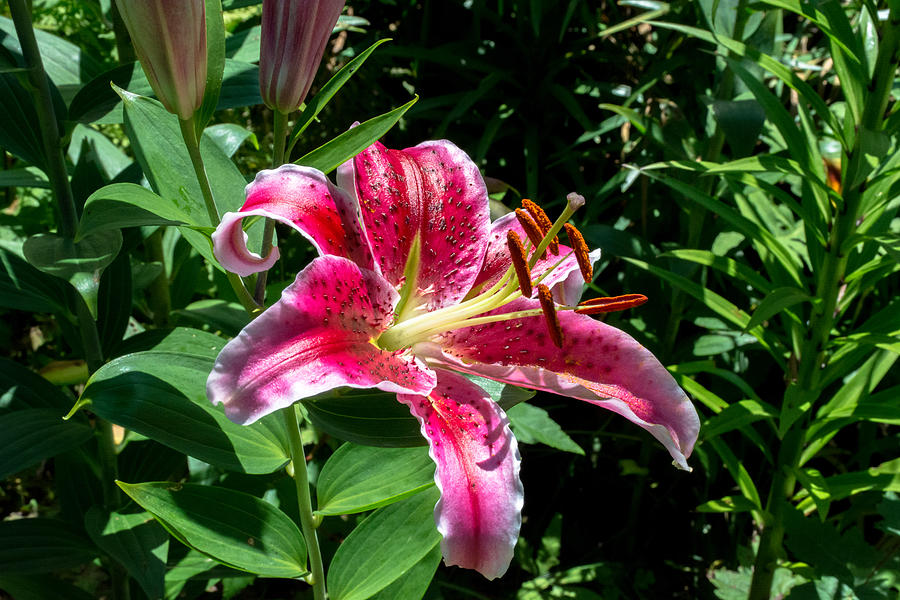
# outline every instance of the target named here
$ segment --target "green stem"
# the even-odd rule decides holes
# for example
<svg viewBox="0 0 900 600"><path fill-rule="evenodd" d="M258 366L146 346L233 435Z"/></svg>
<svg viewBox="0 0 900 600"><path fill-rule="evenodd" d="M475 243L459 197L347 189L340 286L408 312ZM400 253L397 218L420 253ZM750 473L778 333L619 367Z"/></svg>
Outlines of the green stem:
<svg viewBox="0 0 900 600"><path fill-rule="evenodd" d="M277 168L285 163L285 155L288 127L288 114L275 110L274 115L273 148L273 156L272 167ZM275 226L275 220L266 218L260 256L267 256L271 250ZM255 302L261 306L264 302L268 271L264 271L258 274L254 296Z"/></svg>
<svg viewBox="0 0 900 600"><path fill-rule="evenodd" d="M131 40L130 36L118 10L115 2L110 3L109 15L112 22L118 56L118 60L119 64L128 64L137 60Z"/></svg>
<svg viewBox="0 0 900 600"><path fill-rule="evenodd" d="M306 460L300 430L300 424L296 411L296 405L291 405L281 410L289 435L291 459L289 471L295 482L297 494L301 528L305 539L309 556L311 575L307 580L313 587L315 600L326 600L326 584L320 547L318 542L316 529L317 525L313 514L307 470Z"/></svg>
<svg viewBox="0 0 900 600"><path fill-rule="evenodd" d="M78 215L65 164L61 140L49 85L38 46L33 31L30 11L24 0L10 0L9 6L27 70L28 79L31 86L40 128L46 161L45 169L50 182L60 215L58 226L59 234L67 238L74 238L78 222Z"/></svg>
<svg viewBox="0 0 900 600"><path fill-rule="evenodd" d="M179 120L181 130L201 192L211 225L215 227L219 224L220 219L202 157L199 144L199 140L195 128L194 119ZM254 315L258 313L260 308L248 291L240 277L233 273L225 271L227 278L239 301L248 313Z"/></svg>
<svg viewBox="0 0 900 600"><path fill-rule="evenodd" d="M822 366L827 362L827 347L835 321L838 295L847 268L846 241L855 233L866 181L854 185L862 159L862 130L879 131L884 125L884 115L891 89L889 83L899 63L900 31L897 13L892 10L879 45L879 53L860 123L856 126L857 136L853 147L847 154L845 171L842 177L844 187L825 249L823 261L816 278L816 297L823 299L814 309L809 322L808 334L801 347L801 362L796 381L797 391L792 401L796 404L798 398L806 415L811 414L813 405L821 393ZM766 504L772 518L763 529L755 562L748 600L768 600L778 560L783 551L784 526L783 515L796 486L795 472L799 465L804 443L805 420L798 420L789 427L778 451L776 468Z"/></svg>
<svg viewBox="0 0 900 600"><path fill-rule="evenodd" d="M103 507L110 512L121 506L121 492L116 483L118 478L117 451L113 433L113 426L111 422L97 418L96 423L98 442L98 455L101 471L101 484L103 496ZM82 339L83 351L90 375L94 373L105 363L97 325L83 299L77 293L73 293L76 302L78 324ZM110 574L112 591L111 595L114 600L129 600L130 594L129 579L123 566L115 559L107 559L106 564Z"/></svg>
<svg viewBox="0 0 900 600"><path fill-rule="evenodd" d="M165 257L162 245L162 239L164 228L160 227L144 241L147 252L147 259L151 262L158 262L163 266L162 270L149 287L149 305L152 315L154 324L158 327L168 327L170 323L171 299L169 278L166 273L165 262Z"/></svg>

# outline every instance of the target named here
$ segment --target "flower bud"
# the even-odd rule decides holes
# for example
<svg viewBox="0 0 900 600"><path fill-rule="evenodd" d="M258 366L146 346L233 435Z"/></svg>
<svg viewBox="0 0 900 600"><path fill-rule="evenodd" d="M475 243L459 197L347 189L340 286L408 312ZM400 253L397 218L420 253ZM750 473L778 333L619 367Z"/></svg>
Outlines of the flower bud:
<svg viewBox="0 0 900 600"><path fill-rule="evenodd" d="M305 100L328 40L344 5L344 0L264 0L261 28L260 69L260 84L261 96L267 106L286 115L295 109Z"/></svg>
<svg viewBox="0 0 900 600"><path fill-rule="evenodd" d="M207 48L204 0L116 0L116 5L132 39L137 56L156 95L168 111L175 114L182 120L188 120L200 106L204 96L207 74Z"/></svg>

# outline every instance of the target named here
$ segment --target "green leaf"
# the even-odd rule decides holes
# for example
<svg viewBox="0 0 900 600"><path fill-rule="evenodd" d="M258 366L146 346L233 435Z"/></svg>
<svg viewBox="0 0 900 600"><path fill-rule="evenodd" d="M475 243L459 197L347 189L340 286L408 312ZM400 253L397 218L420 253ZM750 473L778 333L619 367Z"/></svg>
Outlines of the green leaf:
<svg viewBox="0 0 900 600"><path fill-rule="evenodd" d="M205 0L207 55L207 78L202 103L195 116L198 137L211 118L216 109L223 82L225 63L225 30L221 0Z"/></svg>
<svg viewBox="0 0 900 600"><path fill-rule="evenodd" d="M778 416L778 411L770 405L754 400L746 399L733 403L719 413L708 420L701 429L701 434L704 440L710 439L721 435L725 433L763 419L773 419Z"/></svg>
<svg viewBox="0 0 900 600"><path fill-rule="evenodd" d="M40 409L61 418L71 407L72 401L69 396L64 393L38 374L8 359L0 357L0 416L9 411L17 411L25 409Z"/></svg>
<svg viewBox="0 0 900 600"><path fill-rule="evenodd" d="M876 527L895 536L900 537L900 499L895 492L888 492L876 507L879 514L884 517L884 521L876 524Z"/></svg>
<svg viewBox="0 0 900 600"><path fill-rule="evenodd" d="M206 396L205 384L214 362L214 358L225 342L206 333L188 352L146 351L123 356L104 365L91 377L82 393L81 401L90 401L91 410L99 416L203 461L228 469L248 473L270 473L283 467L289 460L281 438L269 427L267 418L248 426L238 425L226 418L221 408L213 407Z"/></svg>
<svg viewBox="0 0 900 600"><path fill-rule="evenodd" d="M687 293L708 308L728 321L744 329L751 318L745 312L726 299L712 291L679 275L639 260L623 257L624 260L650 272ZM765 329L758 326L749 331L761 344L767 350L774 353L773 349L777 343Z"/></svg>
<svg viewBox="0 0 900 600"><path fill-rule="evenodd" d="M65 522L53 519L41 518L0 521L0 573L28 574L56 572L92 561L98 555L97 550L91 543Z"/></svg>
<svg viewBox="0 0 900 600"><path fill-rule="evenodd" d="M306 574L307 552L303 536L294 522L271 504L248 494L234 490L216 487L168 482L155 482L136 484L116 482L128 495L151 514L177 539L186 545L230 567L268 577L296 578Z"/></svg>
<svg viewBox="0 0 900 600"><path fill-rule="evenodd" d="M766 117L765 111L756 100L717 100L712 103L712 112L735 156L745 156L751 153L763 128Z"/></svg>
<svg viewBox="0 0 900 600"><path fill-rule="evenodd" d="M553 448L585 456L584 450L568 436L559 425L550 416L546 410L531 404L522 403L515 406L507 411L511 426L518 441L525 444L542 443Z"/></svg>
<svg viewBox="0 0 900 600"><path fill-rule="evenodd" d="M358 513L387 505L434 486L435 466L426 447L404 448L382 448L345 443L327 461L318 477L316 486L318 502L318 513L324 515L336 515Z"/></svg>
<svg viewBox="0 0 900 600"><path fill-rule="evenodd" d="M115 349L122 340L127 330L133 304L133 293L130 255L124 252L119 254L110 266L104 270L100 280L98 292L98 316L97 320L98 332L104 357L111 357Z"/></svg>
<svg viewBox="0 0 900 600"><path fill-rule="evenodd" d="M34 31L45 72L66 101L70 100L77 89L81 87L82 83L98 75L102 69L101 63L89 54L83 51L75 44L42 29L36 27ZM10 18L0 17L0 30L7 35L0 36L0 42L8 50L18 57L22 54L14 24Z"/></svg>
<svg viewBox="0 0 900 600"><path fill-rule="evenodd" d="M82 238L79 242L53 234L40 234L30 237L23 246L24 255L30 264L41 271L68 281L81 295L95 319L97 315L97 297L100 277L103 271L117 256L122 244L121 232L116 231L106 231Z"/></svg>
<svg viewBox="0 0 900 600"><path fill-rule="evenodd" d="M50 182L45 173L40 169L36 167L23 167L21 168L14 168L0 171L0 187L4 188L9 187L50 188Z"/></svg>
<svg viewBox="0 0 900 600"><path fill-rule="evenodd" d="M63 421L61 412L40 408L16 410L0 415L0 480L46 459L70 450L84 443L94 435L90 426L83 422Z"/></svg>
<svg viewBox="0 0 900 600"><path fill-rule="evenodd" d="M799 94L803 99L812 106L816 114L827 123L844 146L848 147L846 141L843 137L843 129L819 93L789 66L774 58L761 52L750 46L722 35L718 35L700 28L673 23L654 21L650 25L657 27L678 31L715 45L720 45L740 57L747 58L768 71Z"/></svg>
<svg viewBox="0 0 900 600"><path fill-rule="evenodd" d="M756 241L756 246L767 265L772 261L768 258L773 257L781 269L799 288L803 285L800 275L801 262L769 231L742 215L738 211L687 183L659 173L654 172L651 167L658 165L651 165L640 170L645 175L661 182L684 195L684 197L715 214L749 239ZM667 163L662 163L663 166L671 166Z"/></svg>
<svg viewBox="0 0 900 600"><path fill-rule="evenodd" d="M65 313L66 284L57 278L41 272L32 266L19 255L0 246L0 306L13 309L34 312Z"/></svg>
<svg viewBox="0 0 900 600"><path fill-rule="evenodd" d="M120 356L139 352L150 351L192 354L209 358L215 358L226 341L218 336L201 330L184 327L177 327L172 329L154 329L141 332L124 340L119 349Z"/></svg>
<svg viewBox="0 0 900 600"><path fill-rule="evenodd" d="M165 200L189 217L188 224L212 229L217 224L210 221L189 155L183 139L177 117L168 113L161 104L154 100L119 90L124 103L126 132L133 145L136 157L153 190ZM231 160L209 137L204 135L200 144L201 153L219 214L229 211L236 211L243 205L246 180ZM192 246L213 265L219 265L213 256L210 238L205 234L183 227L180 232ZM250 232L250 248L259 248L262 232L261 225ZM166 218L174 215L167 213Z"/></svg>
<svg viewBox="0 0 900 600"><path fill-rule="evenodd" d="M762 506L758 491L751 476L742 463L728 446L724 444L720 438L711 438L707 442L718 454L729 473L735 481L744 497L753 505L754 518L758 523L762 523L766 521L763 517L762 510Z"/></svg>
<svg viewBox="0 0 900 600"><path fill-rule="evenodd" d="M469 374L462 374L468 379L477 385L490 396L492 400L500 406L503 410L508 411L513 407L521 403L531 399L535 396L536 391L504 383L478 376Z"/></svg>
<svg viewBox="0 0 900 600"><path fill-rule="evenodd" d="M817 300L804 291L793 287L781 287L773 290L764 297L753 313L749 321L745 327L745 331L753 328L790 307L802 302L810 301L816 304Z"/></svg>
<svg viewBox="0 0 900 600"><path fill-rule="evenodd" d="M828 38L835 71L840 79L841 89L849 107L855 123L861 122L861 117L866 98L866 86L869 81L867 65L862 64L866 57L853 31L844 7L838 2L831 1L817 3L816 10L818 21L823 27L823 31Z"/></svg>
<svg viewBox="0 0 900 600"><path fill-rule="evenodd" d="M84 123L123 123L123 118L121 99L111 88L111 84L135 94L147 97L153 96L153 91L139 63L135 63L119 66L100 75L82 87L72 101L69 108L69 120ZM216 110L257 105L263 102L260 97L257 66L245 62L227 59Z"/></svg>
<svg viewBox="0 0 900 600"><path fill-rule="evenodd" d="M823 522L826 520L831 501L831 496L827 482L818 470L810 468L793 468L792 471L799 482L808 493L815 505L819 513L820 518Z"/></svg>
<svg viewBox="0 0 900 600"><path fill-rule="evenodd" d="M8 593L10 597L19 600L46 600L50 598L56 598L70 600L96 600L96 596L48 574L32 575L22 575L11 573L0 575L0 589Z"/></svg>
<svg viewBox="0 0 900 600"><path fill-rule="evenodd" d="M867 543L859 529L854 526L842 533L830 523L804 517L799 511L789 509L785 511L784 522L786 532L785 545L798 559L813 565L818 576L833 575L844 581L854 582L851 569L866 572L876 565L879 555L872 545Z"/></svg>
<svg viewBox="0 0 900 600"><path fill-rule="evenodd" d="M85 203L76 238L80 240L99 232L137 226L181 225L185 224L198 225L189 212L184 211L176 204L139 185L128 183L116 183L101 188L89 196Z"/></svg>
<svg viewBox="0 0 900 600"><path fill-rule="evenodd" d="M46 157L39 128L39 123L32 96L12 74L0 73L0 144L5 150L29 163L46 169Z"/></svg>
<svg viewBox="0 0 900 600"><path fill-rule="evenodd" d="M846 473L825 478L822 487L828 490L830 499L832 503L867 491L892 492L900 492L900 457L865 470ZM814 508L816 502L805 489L796 495L795 500L801 500L797 505L798 509L805 512Z"/></svg>
<svg viewBox="0 0 900 600"><path fill-rule="evenodd" d="M360 152L364 150L388 132L412 106L418 100L418 95L405 104L386 113L368 120L346 131L295 161L298 164L313 167L323 172L328 173Z"/></svg>
<svg viewBox="0 0 900 600"><path fill-rule="evenodd" d="M866 396L872 393L880 382L890 371L893 365L898 360L898 355L889 350L882 350L871 355L861 367L844 384L825 405L820 408L817 414L817 420L835 415L846 414L850 411Z"/></svg>
<svg viewBox="0 0 900 600"><path fill-rule="evenodd" d="M708 501L700 505L695 509L699 512L712 513L737 512L747 512L759 509L751 500L743 496L726 496L718 499Z"/></svg>
<svg viewBox="0 0 900 600"><path fill-rule="evenodd" d="M365 600L394 582L412 569L439 544L441 537L435 526L433 512L440 492L434 488L375 511L355 529L339 547L330 566L327 577L329 596L334 600Z"/></svg>
<svg viewBox="0 0 900 600"><path fill-rule="evenodd" d="M304 109L296 121L293 129L289 137L288 148L292 148L304 131L315 119L321 111L340 89L359 69L376 48L391 40L383 39L376 42L350 61L333 76L318 92L314 97L307 102Z"/></svg>
<svg viewBox="0 0 900 600"><path fill-rule="evenodd" d="M255 149L259 149L258 141L255 134L251 131L239 125L231 123L220 123L206 128L203 133L210 138L227 156L232 157L242 144L249 139L252 145Z"/></svg>
<svg viewBox="0 0 900 600"><path fill-rule="evenodd" d="M108 512L99 506L93 506L85 516L85 526L89 535L96 545L124 567L131 578L135 579L150 599L162 598L164 594L164 581L169 544L169 537L164 528L159 525L149 513L143 512Z"/></svg>
<svg viewBox="0 0 900 600"><path fill-rule="evenodd" d="M250 322L250 318L245 309L239 304L217 299L206 299L191 303L186 308L175 311L178 316L179 324L187 323L198 327L207 326L212 331L218 331L229 337L235 336Z"/></svg>
<svg viewBox="0 0 900 600"><path fill-rule="evenodd" d="M370 598L374 600L419 600L424 596L439 565L442 557L440 546L436 545L425 556L392 583Z"/></svg>
<svg viewBox="0 0 900 600"><path fill-rule="evenodd" d="M419 423L410 413L408 408L397 401L395 394L387 393L372 389L344 389L306 400L302 404L313 425L341 439L363 445L385 447L408 447L425 445L427 441L422 437Z"/></svg>

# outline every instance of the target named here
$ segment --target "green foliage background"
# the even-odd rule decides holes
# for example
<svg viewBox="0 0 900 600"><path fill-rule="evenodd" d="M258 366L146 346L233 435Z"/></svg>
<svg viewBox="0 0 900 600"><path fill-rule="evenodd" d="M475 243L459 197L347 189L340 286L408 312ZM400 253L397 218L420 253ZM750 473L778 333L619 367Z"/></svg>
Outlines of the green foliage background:
<svg viewBox="0 0 900 600"><path fill-rule="evenodd" d="M439 567L425 599L760 598L766 570L774 598L895 598L900 590L900 462L896 426L900 421L898 266L900 247L897 82L898 7L889 3L714 0L685 2L565 0L368 1L348 2L342 27L329 48L316 87L378 40L387 38L309 128L291 154L294 161L350 127L420 97L384 139L393 148L446 137L467 151L483 170L494 199L512 208L528 196L556 215L571 190L589 201L576 219L590 246L604 249L591 287L594 294L645 293L651 300L643 308L607 316L653 351L693 397L704 422L690 475L674 470L665 451L624 420L573 401L545 394L510 411L523 454L524 523L512 570L491 584L473 572ZM101 497L95 415L132 429L113 408L104 413L101 386L91 380L95 411L66 423L64 446L15 445L33 426L66 411L84 388L86 368L59 362L83 358L75 316L78 298L62 279L37 276L20 254L24 239L51 229L54 219L40 152L14 124L15 69L3 67L6 119L0 126L5 163L0 234L3 371L0 375L0 465L4 465L0 510L6 520L37 516L64 520L68 546L38 571L55 571L54 592L1 548L33 535L0 528L0 590L23 600L77 587L97 595L109 588L105 566L76 566L111 549L88 536L83 513ZM247 321L226 283L173 226L153 242L153 228L124 228L121 253L99 279L98 322L106 356L184 351L145 336L130 346L123 334L178 325L229 338ZM73 118L82 87L119 62L108 1L33 1L35 24L79 47L84 58L68 83L53 78L70 119L63 119L71 179L80 203L104 184L142 182L130 135L115 117L77 126ZM270 464L246 471L200 456L162 435L134 436L119 452L121 480L131 482L185 479L264 497L290 499L289 487ZM249 576L223 566L201 565L192 580L171 575L193 557L174 539L169 545L166 597L305 598L295 583ZM247 177L268 165L272 117L264 107L236 104L215 113L220 145ZM226 0L227 56L253 63L253 28L259 24L259 3ZM282 260L267 289L274 298L310 256L304 241L281 231ZM327 521L320 534L330 555L367 513ZM315 477L341 445L323 426L310 453ZM167 307L158 305L159 276L172 292ZM44 404L15 400L23 388L32 389ZM22 369L42 370L56 388ZM264 459L280 466L283 457L275 450ZM409 489L428 488L410 474ZM134 584L137 598L149 588Z"/></svg>

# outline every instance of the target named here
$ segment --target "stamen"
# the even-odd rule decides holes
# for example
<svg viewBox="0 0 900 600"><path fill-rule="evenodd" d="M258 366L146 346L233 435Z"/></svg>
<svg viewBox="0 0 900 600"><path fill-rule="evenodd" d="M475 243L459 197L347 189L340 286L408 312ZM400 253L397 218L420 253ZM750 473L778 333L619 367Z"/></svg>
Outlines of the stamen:
<svg viewBox="0 0 900 600"><path fill-rule="evenodd" d="M522 209L516 209L515 212L517 219L531 242L533 247L536 248L540 245L543 237L543 233L538 225L530 215L529 213ZM543 260L544 256L541 257Z"/></svg>
<svg viewBox="0 0 900 600"><path fill-rule="evenodd" d="M528 199L522 199L522 205L538 225L542 232L542 237L546 236L553 226L552 222L544 211L535 203ZM549 244L549 251L555 255L559 255L559 246L558 239L555 235Z"/></svg>
<svg viewBox="0 0 900 600"><path fill-rule="evenodd" d="M515 269L521 292L524 297L530 298L533 292L531 278L531 274L527 262L527 258L524 246L521 240L516 232L512 230L507 230L507 243L509 250L512 263Z"/></svg>
<svg viewBox="0 0 900 600"><path fill-rule="evenodd" d="M565 223L564 227L573 250L580 269L585 282L589 284L592 280L592 266L589 255L589 249L581 233L574 226L569 223Z"/></svg>
<svg viewBox="0 0 900 600"><path fill-rule="evenodd" d="M641 294L627 294L613 297L604 297L587 300L582 302L575 308L575 312L581 314L598 314L619 311L639 306L647 302L648 298Z"/></svg>
<svg viewBox="0 0 900 600"><path fill-rule="evenodd" d="M555 310L555 306L550 289L544 283L537 286L538 292L538 298L547 324L550 337L553 342L558 348L562 348L563 342L563 335L558 316Z"/></svg>

